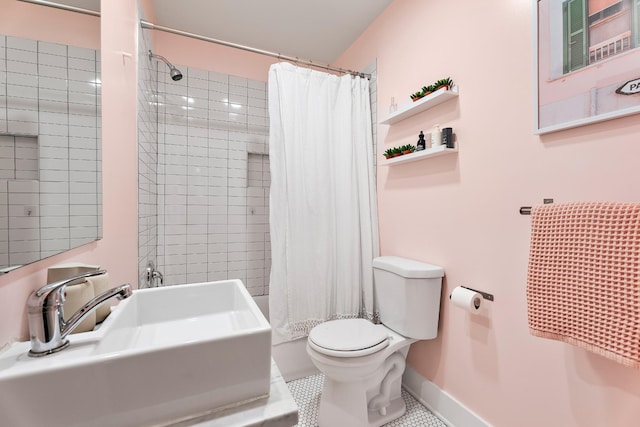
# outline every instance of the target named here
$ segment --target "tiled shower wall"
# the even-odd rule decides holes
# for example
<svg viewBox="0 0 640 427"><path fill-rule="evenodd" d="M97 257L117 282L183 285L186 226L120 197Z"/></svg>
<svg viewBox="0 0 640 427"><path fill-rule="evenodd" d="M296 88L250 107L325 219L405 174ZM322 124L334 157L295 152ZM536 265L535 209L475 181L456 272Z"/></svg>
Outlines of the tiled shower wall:
<svg viewBox="0 0 640 427"><path fill-rule="evenodd" d="M0 266L24 264L94 240L102 234L101 222L100 90L99 51L15 37L0 35L0 132L5 149L12 141L16 147L12 160L6 150L2 154L3 162L15 162L16 173L13 177L3 176L7 181L7 200L0 196L0 212L8 212L4 216L0 214ZM35 146L36 160L21 158L25 141ZM37 170L35 176L24 176L26 169ZM11 197L12 187L21 193L19 197Z"/></svg>
<svg viewBox="0 0 640 427"><path fill-rule="evenodd" d="M179 82L172 81L163 66L159 68L159 155L158 178L158 265L168 284L185 283L232 278L241 279L253 295L267 294L270 262L270 247L268 217L268 168L265 176L268 129L266 94L266 83L185 67L179 67L185 77ZM253 176L260 170L260 179L249 180L250 172Z"/></svg>
<svg viewBox="0 0 640 427"><path fill-rule="evenodd" d="M179 82L172 81L164 64L154 61L151 72L141 65L140 102L139 122L140 154L140 273L144 271L148 259L153 259L153 228L158 227L156 268L164 274L165 285L237 278L243 281L252 295L268 295L271 258L268 215L270 177L268 151L268 120L266 83L177 65L184 77ZM154 151L153 116L157 112L157 170L153 168ZM372 105L375 124L375 62L364 71L372 74ZM154 210L151 201L157 197L157 224L152 218ZM141 51L146 53L150 47L141 36ZM152 74L157 63L157 75Z"/></svg>

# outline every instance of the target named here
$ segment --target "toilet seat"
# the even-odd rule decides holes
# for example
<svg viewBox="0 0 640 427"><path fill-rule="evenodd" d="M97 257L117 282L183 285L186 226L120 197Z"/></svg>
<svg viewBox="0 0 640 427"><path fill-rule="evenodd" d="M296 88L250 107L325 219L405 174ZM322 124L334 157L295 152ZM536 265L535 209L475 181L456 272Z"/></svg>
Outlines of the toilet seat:
<svg viewBox="0 0 640 427"><path fill-rule="evenodd" d="M341 319L325 322L316 326L310 331L308 342L309 346L320 353L331 356L348 358L366 356L377 352L389 345L389 336L385 328L379 325L375 325L369 321L364 319Z"/></svg>

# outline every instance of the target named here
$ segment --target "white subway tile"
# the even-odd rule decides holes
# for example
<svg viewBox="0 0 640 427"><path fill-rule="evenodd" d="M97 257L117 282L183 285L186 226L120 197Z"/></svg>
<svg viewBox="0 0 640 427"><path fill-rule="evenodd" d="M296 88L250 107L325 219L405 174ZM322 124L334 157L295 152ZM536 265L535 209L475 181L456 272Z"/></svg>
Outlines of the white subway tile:
<svg viewBox="0 0 640 427"><path fill-rule="evenodd" d="M42 228L62 229L63 228L69 227L69 218L62 216L42 216L40 220L40 224ZM67 236L68 238L68 233Z"/></svg>
<svg viewBox="0 0 640 427"><path fill-rule="evenodd" d="M91 194L77 194L71 193L70 192L69 197L70 204L87 204L92 205L97 203L97 196L95 193Z"/></svg>
<svg viewBox="0 0 640 427"><path fill-rule="evenodd" d="M265 90L261 90L252 88L248 88L248 98L251 99L262 99L266 100L267 98L267 93Z"/></svg>
<svg viewBox="0 0 640 427"><path fill-rule="evenodd" d="M25 122L9 121L7 125L7 129L9 133L21 134L32 135L38 135L38 122Z"/></svg>
<svg viewBox="0 0 640 427"><path fill-rule="evenodd" d="M12 254L19 253L23 254L28 253L32 253L39 256L40 244L39 240L24 240L20 239L20 236L15 236L10 242L10 246Z"/></svg>
<svg viewBox="0 0 640 427"><path fill-rule="evenodd" d="M68 69L68 79L71 80L87 82L95 82L96 78L96 73L92 71L79 70L75 69Z"/></svg>
<svg viewBox="0 0 640 427"><path fill-rule="evenodd" d="M97 95L94 93L69 92L68 97L69 103L85 105L91 106L95 106L97 103ZM77 108L79 107L73 106Z"/></svg>
<svg viewBox="0 0 640 427"><path fill-rule="evenodd" d="M81 93L97 95L97 91L96 84L92 82L88 81L78 81L70 80L68 83L68 88L69 92Z"/></svg>
<svg viewBox="0 0 640 427"><path fill-rule="evenodd" d="M248 83L248 79L246 78L234 76L230 75L228 80L230 87L231 85L236 86L243 87L247 87Z"/></svg>
<svg viewBox="0 0 640 427"><path fill-rule="evenodd" d="M26 233L38 233L39 223L39 217L33 216L18 216L14 217L9 217L9 227L10 239L15 239L14 235L22 235ZM23 231L26 229L35 231ZM19 232L20 229L24 230Z"/></svg>
<svg viewBox="0 0 640 427"><path fill-rule="evenodd" d="M187 243L190 253L207 253L207 233L191 233L188 226ZM198 247L194 249L197 244Z"/></svg>
<svg viewBox="0 0 640 427"><path fill-rule="evenodd" d="M23 86L32 87L38 87L38 75L19 73L9 73L6 77L6 84L9 85Z"/></svg>
<svg viewBox="0 0 640 427"><path fill-rule="evenodd" d="M38 67L36 63L21 62L15 61L11 61L6 63L6 67L7 73L28 74L34 75L38 75Z"/></svg>
<svg viewBox="0 0 640 427"><path fill-rule="evenodd" d="M39 76L38 80L40 88L52 89L66 91L67 89L67 83L66 79L54 78Z"/></svg>
<svg viewBox="0 0 640 427"><path fill-rule="evenodd" d="M67 79L68 75L68 69L54 66L43 65L39 65L38 70L38 76L56 79Z"/></svg>
<svg viewBox="0 0 640 427"><path fill-rule="evenodd" d="M28 122L32 123L37 124L38 120L38 110L8 109L7 114L7 118L10 123L14 121L23 122Z"/></svg>
<svg viewBox="0 0 640 427"><path fill-rule="evenodd" d="M94 61L96 57L96 51L92 49L84 48L73 46L68 46L68 56L71 58L78 58L90 60Z"/></svg>
<svg viewBox="0 0 640 427"><path fill-rule="evenodd" d="M77 194L96 194L95 172L93 176L94 180L93 182L89 181L90 182L83 181L79 179L74 179L74 173L72 170L70 173L71 180L69 184L69 192Z"/></svg>
<svg viewBox="0 0 640 427"><path fill-rule="evenodd" d="M35 52L16 49L6 48L6 59L8 63L15 62L21 62L26 63L37 64L37 53Z"/></svg>
<svg viewBox="0 0 640 427"><path fill-rule="evenodd" d="M253 108L257 108L267 110L267 101L266 97L262 98L257 98L253 96L250 95L248 98L248 106Z"/></svg>
<svg viewBox="0 0 640 427"><path fill-rule="evenodd" d="M209 71L208 74L208 78L210 82L216 82L221 83L227 85L229 81L229 76L225 74L218 73L213 71Z"/></svg>
<svg viewBox="0 0 640 427"><path fill-rule="evenodd" d="M7 88L7 108L27 109L36 110L38 109L37 103L35 102L38 98L38 87L9 85ZM34 101L28 101L33 99Z"/></svg>
<svg viewBox="0 0 640 427"><path fill-rule="evenodd" d="M39 119L40 123L66 124L67 124L68 120L68 115L64 113L57 112L40 112Z"/></svg>
<svg viewBox="0 0 640 427"><path fill-rule="evenodd" d="M263 81L254 80L249 78L248 83L248 87L253 89L265 91L267 90L267 83Z"/></svg>
<svg viewBox="0 0 640 427"><path fill-rule="evenodd" d="M76 182L80 185L86 186L93 189L89 192L95 193L97 185L97 176L98 172L94 170L95 171L87 171L69 170L69 178L72 182Z"/></svg>
<svg viewBox="0 0 640 427"><path fill-rule="evenodd" d="M96 227L74 227L72 226L69 231L70 231L69 235L70 239L83 239L90 240L88 239L94 240L97 233Z"/></svg>
<svg viewBox="0 0 640 427"><path fill-rule="evenodd" d="M53 89L39 88L38 94L39 100L55 101L59 103L65 103L65 105L60 105L59 108L63 107L66 112L67 93L66 91Z"/></svg>
<svg viewBox="0 0 640 427"><path fill-rule="evenodd" d="M98 217L98 205L69 205L69 215L81 215Z"/></svg>
<svg viewBox="0 0 640 427"><path fill-rule="evenodd" d="M46 193L55 194L68 193L69 184L66 182L39 182L39 189L40 193ZM68 214L68 211L63 214ZM50 215L53 213L46 213Z"/></svg>
<svg viewBox="0 0 640 427"><path fill-rule="evenodd" d="M68 158L70 159L86 161L97 161L97 157L98 151L94 148L74 148L68 151ZM43 154L42 147L40 150L42 157L48 157Z"/></svg>
<svg viewBox="0 0 640 427"><path fill-rule="evenodd" d="M205 70L196 69L194 68L187 68L188 74L187 81L187 85L193 79L208 80L208 76L209 72Z"/></svg>
<svg viewBox="0 0 640 427"><path fill-rule="evenodd" d="M164 237L165 243L165 252L167 247L172 246L178 246L182 245L184 247L187 243L187 236L185 236L183 232L182 234L168 235ZM183 252L180 253L184 253L184 250Z"/></svg>
<svg viewBox="0 0 640 427"><path fill-rule="evenodd" d="M9 193L35 193L35 197L30 201L37 204L38 200L37 193L39 193L39 182L35 180L13 180L8 182L8 189ZM13 200L11 194L9 201L13 204Z"/></svg>
<svg viewBox="0 0 640 427"><path fill-rule="evenodd" d="M95 137L84 137L70 136L68 139L69 148L73 150L78 149L98 149L96 153L98 156L100 152L99 150L99 139Z"/></svg>
<svg viewBox="0 0 640 427"><path fill-rule="evenodd" d="M71 69L81 70L88 71L95 73L96 69L96 64L94 56L90 59L76 58L70 56L68 60L68 68Z"/></svg>
<svg viewBox="0 0 640 427"><path fill-rule="evenodd" d="M208 80L199 78L193 78L190 74L187 78L187 85L188 89L187 92L190 97L192 93L197 93L195 92L203 90L207 92L209 83Z"/></svg>
<svg viewBox="0 0 640 427"><path fill-rule="evenodd" d="M37 49L39 53L55 55L63 56L67 57L67 45L48 42L38 41L37 44Z"/></svg>
<svg viewBox="0 0 640 427"><path fill-rule="evenodd" d="M9 265L23 265L31 263L36 261L42 258L39 252L32 253L28 252L26 253L11 253L10 256ZM59 249L56 253L60 252Z"/></svg>
<svg viewBox="0 0 640 427"><path fill-rule="evenodd" d="M90 138L95 138L98 132L95 127L91 127L77 126L69 125L69 137Z"/></svg>
<svg viewBox="0 0 640 427"><path fill-rule="evenodd" d="M39 125L40 134L44 135L61 136L69 136L69 129L67 125L54 124L50 123L43 123Z"/></svg>
<svg viewBox="0 0 640 427"><path fill-rule="evenodd" d="M74 228L82 228L89 229L96 226L97 218L93 215L70 215L69 220L71 224ZM75 237L79 237L78 233Z"/></svg>

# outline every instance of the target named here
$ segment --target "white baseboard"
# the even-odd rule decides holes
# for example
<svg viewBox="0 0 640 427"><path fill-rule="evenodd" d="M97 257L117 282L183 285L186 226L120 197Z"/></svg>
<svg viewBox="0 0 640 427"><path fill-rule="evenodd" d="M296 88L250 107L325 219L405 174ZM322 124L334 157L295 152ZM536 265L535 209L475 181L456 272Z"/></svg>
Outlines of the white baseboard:
<svg viewBox="0 0 640 427"><path fill-rule="evenodd" d="M405 389L450 427L491 427L491 425L465 406L433 383L423 377L416 371L411 366L407 365L403 377L403 385Z"/></svg>

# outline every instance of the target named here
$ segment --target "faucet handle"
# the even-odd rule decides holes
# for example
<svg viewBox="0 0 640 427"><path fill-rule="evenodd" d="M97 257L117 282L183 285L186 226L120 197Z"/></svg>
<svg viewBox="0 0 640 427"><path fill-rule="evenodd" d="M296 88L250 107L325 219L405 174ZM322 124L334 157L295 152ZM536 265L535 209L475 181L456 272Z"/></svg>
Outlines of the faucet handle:
<svg viewBox="0 0 640 427"><path fill-rule="evenodd" d="M106 270L95 270L69 278L50 283L33 292L28 299L27 304L28 308L35 309L42 309L46 307L61 305L64 301L64 290L67 285L79 279L101 275L106 273Z"/></svg>

